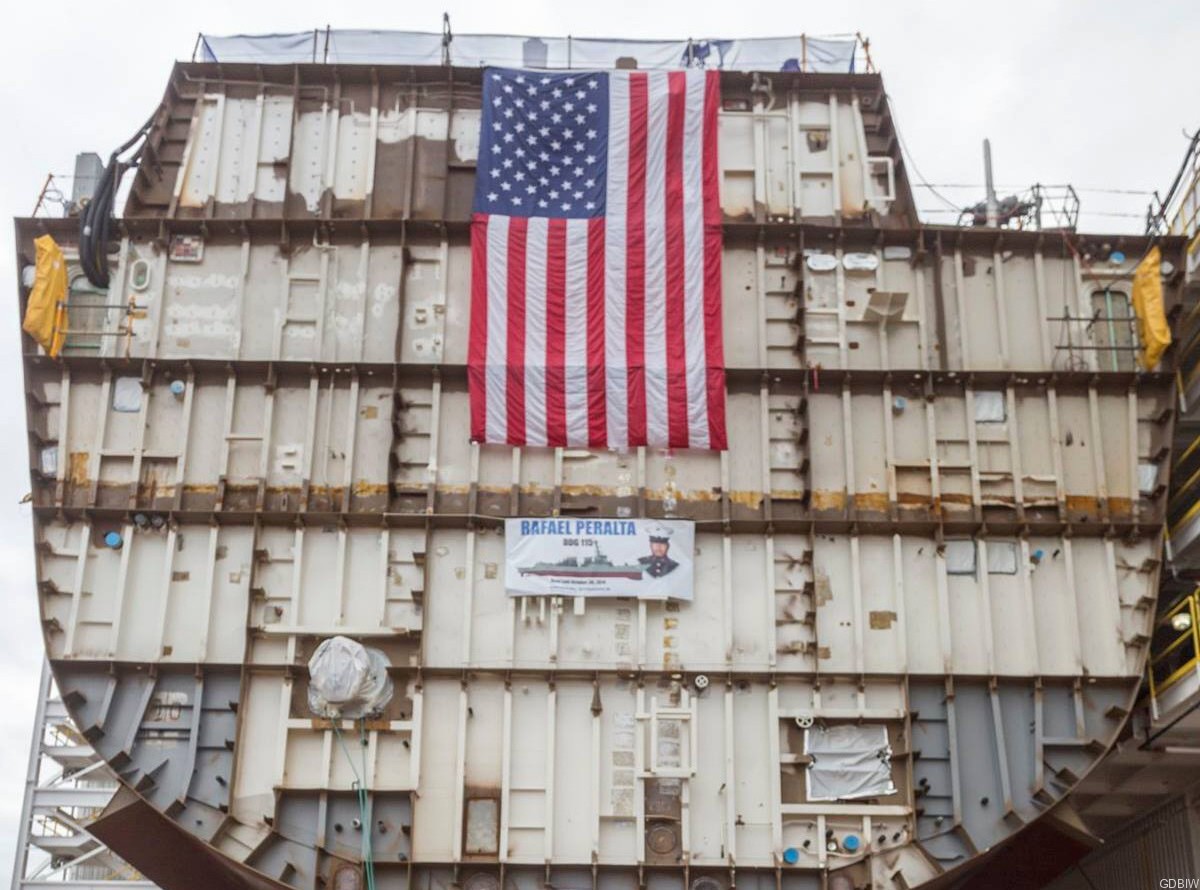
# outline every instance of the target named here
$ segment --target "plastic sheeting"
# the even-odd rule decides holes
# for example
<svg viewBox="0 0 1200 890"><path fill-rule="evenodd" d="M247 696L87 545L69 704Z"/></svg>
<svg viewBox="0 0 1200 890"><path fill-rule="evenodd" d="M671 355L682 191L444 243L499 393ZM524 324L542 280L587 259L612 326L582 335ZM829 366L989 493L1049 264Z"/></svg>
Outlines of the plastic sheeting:
<svg viewBox="0 0 1200 890"><path fill-rule="evenodd" d="M51 357L57 357L62 348L66 334L67 265L61 249L52 236L46 234L35 239L35 275L22 326Z"/></svg>
<svg viewBox="0 0 1200 890"><path fill-rule="evenodd" d="M640 69L664 69L694 67L744 71L790 71L854 73L857 38L796 36L746 39L637 40L474 34L454 34L447 45L450 64L469 67L492 66L537 68L614 69L618 59L633 58ZM383 64L439 65L443 63L443 34L430 32L362 30L318 30L293 33L225 36L201 35L199 53L201 60L212 62Z"/></svg>
<svg viewBox="0 0 1200 890"><path fill-rule="evenodd" d="M878 725L840 725L826 728L812 727L805 730L805 751L812 759L806 771L806 794L809 802L857 799L885 796L897 792L891 777L891 762L892 750L888 740L886 727Z"/></svg>
<svg viewBox="0 0 1200 890"><path fill-rule="evenodd" d="M1139 362L1143 369L1151 370L1158 364L1161 357L1171 343L1171 332L1165 316L1161 271L1161 250L1155 245L1135 269L1132 302L1138 321L1138 331L1140 347Z"/></svg>
<svg viewBox="0 0 1200 890"><path fill-rule="evenodd" d="M1158 488L1159 466L1153 463L1138 463L1138 473L1139 493L1146 496L1150 495Z"/></svg>
<svg viewBox="0 0 1200 890"><path fill-rule="evenodd" d="M387 672L390 663L380 650L365 647L355 641L343 636L336 636L325 640L319 645L309 661L310 676L308 698L310 710L319 717L356 719L382 710L393 697L393 684Z"/></svg>
<svg viewBox="0 0 1200 890"><path fill-rule="evenodd" d="M988 540L987 545L987 570L989 574L1016 574L1019 568L1018 549L1016 543L1009 541L1002 541Z"/></svg>
<svg viewBox="0 0 1200 890"><path fill-rule="evenodd" d="M947 573L951 575L975 575L977 562L975 541L971 539L956 539L945 541L944 552Z"/></svg>
<svg viewBox="0 0 1200 890"><path fill-rule="evenodd" d="M1006 421L1006 412L1005 393L998 391L975 391L974 396L974 404L975 422L980 423L1002 423Z"/></svg>

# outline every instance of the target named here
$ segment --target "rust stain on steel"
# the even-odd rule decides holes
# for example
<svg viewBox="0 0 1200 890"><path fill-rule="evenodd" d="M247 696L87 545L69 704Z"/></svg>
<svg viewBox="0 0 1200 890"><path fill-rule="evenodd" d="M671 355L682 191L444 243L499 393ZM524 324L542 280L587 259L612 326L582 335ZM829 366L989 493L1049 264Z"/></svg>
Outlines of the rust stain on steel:
<svg viewBox="0 0 1200 890"><path fill-rule="evenodd" d="M1065 499L1067 509L1072 512L1096 515L1100 513L1099 500L1095 496L1068 495Z"/></svg>
<svg viewBox="0 0 1200 890"><path fill-rule="evenodd" d="M756 510L760 508L763 500L763 493L755 491L734 491L729 493L729 498L732 503L752 509ZM683 500L714 500L717 498L692 498L685 495Z"/></svg>
<svg viewBox="0 0 1200 890"><path fill-rule="evenodd" d="M863 492L854 495L854 504L857 509L876 512L886 512L888 508L888 495L884 492Z"/></svg>
<svg viewBox="0 0 1200 890"><path fill-rule="evenodd" d="M373 405L367 405L360 412L360 416L366 419L374 419L378 417L378 407Z"/></svg>
<svg viewBox="0 0 1200 890"><path fill-rule="evenodd" d="M389 494L389 485L386 483L379 483L361 479L354 483L353 490L353 495L360 497L384 495Z"/></svg>
<svg viewBox="0 0 1200 890"><path fill-rule="evenodd" d="M831 652L829 647L825 646L818 646L817 653L818 659L823 660L827 660L831 658Z"/></svg>
<svg viewBox="0 0 1200 890"><path fill-rule="evenodd" d="M941 492L940 499L943 504L968 506L973 503L972 497L969 493Z"/></svg>
<svg viewBox="0 0 1200 890"><path fill-rule="evenodd" d="M803 655L808 654L812 647L810 642L806 641L795 641L779 645L775 649L778 654L789 655Z"/></svg>
<svg viewBox="0 0 1200 890"><path fill-rule="evenodd" d="M891 503L886 492L860 492L850 496L843 490L832 489L798 490L771 490L769 498L780 502L809 500L813 512L842 512L849 502L860 511L886 513ZM719 488L682 490L669 487L644 489L645 495L651 502L670 498L682 503L719 503L724 494L732 504L751 510L760 510L769 494L755 490L735 490L724 492ZM942 492L937 500L926 492L898 491L895 505L904 510L959 511L971 508L975 503L969 492ZM397 480L391 483L366 479L354 481L351 493L354 498L381 498L393 493L423 495L429 490L426 482ZM570 498L629 498L638 491L635 485L574 484L560 486L561 495ZM86 489L91 485L88 476L89 452L73 452L69 455L66 481L69 489ZM1092 495L1068 495L1065 499L1066 508L1073 514L1087 518L1101 516L1100 499ZM1008 496L986 496L980 506L1014 508L1019 503L1027 507L1055 507L1056 501L1042 497L1020 501ZM253 497L258 491L257 479L225 483L226 499L235 500L239 495ZM1107 499L1108 512L1115 517L1134 516L1136 504L1130 497L1112 497ZM180 487L185 496L215 497L219 490L218 484L188 483ZM342 499L346 490L343 486L314 485L309 488L309 498ZM299 497L304 489L296 485L270 485L263 489L271 497ZM164 485L154 490L139 486L141 499L170 499L178 488L174 486ZM521 496L537 498L551 495L555 489L530 482L517 488ZM472 487L467 484L443 483L435 486L436 493L443 496L468 495ZM478 484L475 489L478 493L508 497L512 486L500 484ZM125 493L131 482L103 480L97 483L97 491Z"/></svg>
<svg viewBox="0 0 1200 890"><path fill-rule="evenodd" d="M844 490L813 490L811 502L814 511L844 511L846 504L846 494Z"/></svg>
<svg viewBox="0 0 1200 890"><path fill-rule="evenodd" d="M817 606L823 605L829 602L833 597L829 576L824 571L819 571L815 573L814 585L815 601Z"/></svg>
<svg viewBox="0 0 1200 890"><path fill-rule="evenodd" d="M88 484L88 472L89 452L70 452L68 459L68 472L67 477L71 485L84 486Z"/></svg>
<svg viewBox="0 0 1200 890"><path fill-rule="evenodd" d="M897 613L894 611L869 611L869 625L871 629L885 630L892 627L893 622L897 620Z"/></svg>
<svg viewBox="0 0 1200 890"><path fill-rule="evenodd" d="M779 501L802 501L806 498L808 493L803 490L772 490L770 494L772 500Z"/></svg>
<svg viewBox="0 0 1200 890"><path fill-rule="evenodd" d="M218 486L214 484L185 484L183 487L183 493L189 494L214 495L218 493Z"/></svg>
<svg viewBox="0 0 1200 890"><path fill-rule="evenodd" d="M391 731L390 720L383 718L366 718L362 720L363 728L369 731ZM332 731L334 728L334 721L327 719L314 717L310 720L313 730L325 730Z"/></svg>

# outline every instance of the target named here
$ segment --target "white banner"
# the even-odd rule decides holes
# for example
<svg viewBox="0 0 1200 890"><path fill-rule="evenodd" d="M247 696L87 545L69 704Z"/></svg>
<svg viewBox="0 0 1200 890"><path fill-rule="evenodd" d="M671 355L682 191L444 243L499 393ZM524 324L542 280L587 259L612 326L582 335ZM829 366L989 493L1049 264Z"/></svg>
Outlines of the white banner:
<svg viewBox="0 0 1200 890"><path fill-rule="evenodd" d="M573 518L514 518L506 520L506 589L512 595L595 596L693 600L694 525L691 521L669 520Z"/></svg>
<svg viewBox="0 0 1200 890"><path fill-rule="evenodd" d="M695 68L747 71L792 71L854 73L857 44L856 36L826 37L794 36L740 39L707 38L666 40L636 40L510 35L454 34L446 47L443 33L319 28L311 31L257 35L200 35L200 61L221 62L441 65L444 49L452 65L471 67L493 66L556 69L612 69L619 59L633 59L640 70Z"/></svg>

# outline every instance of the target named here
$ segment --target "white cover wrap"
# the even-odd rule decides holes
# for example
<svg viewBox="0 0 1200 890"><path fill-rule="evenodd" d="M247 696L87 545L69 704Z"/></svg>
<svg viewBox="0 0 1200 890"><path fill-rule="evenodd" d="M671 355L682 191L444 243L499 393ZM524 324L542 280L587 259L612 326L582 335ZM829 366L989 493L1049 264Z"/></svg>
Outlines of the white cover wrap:
<svg viewBox="0 0 1200 890"><path fill-rule="evenodd" d="M324 640L317 648L309 662L310 679L308 695L310 709L318 716L329 718L359 718L382 710L393 697L393 684L387 673L388 661L380 650L370 649L347 637L336 636Z"/></svg>
<svg viewBox="0 0 1200 890"><path fill-rule="evenodd" d="M813 757L806 773L806 792L809 801L831 801L885 796L897 792L891 777L891 750L885 725L838 725L823 729L815 726L805 730L805 753Z"/></svg>

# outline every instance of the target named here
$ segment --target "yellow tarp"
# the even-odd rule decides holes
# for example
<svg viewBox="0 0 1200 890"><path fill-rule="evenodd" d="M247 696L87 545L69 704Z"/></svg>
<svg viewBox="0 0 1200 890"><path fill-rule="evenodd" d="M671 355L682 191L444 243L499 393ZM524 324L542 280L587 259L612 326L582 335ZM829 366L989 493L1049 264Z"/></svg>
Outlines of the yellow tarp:
<svg viewBox="0 0 1200 890"><path fill-rule="evenodd" d="M50 235L46 234L35 239L35 280L28 302L22 328L33 337L51 357L57 357L62 348L66 330L66 303L68 287L66 262L61 249Z"/></svg>
<svg viewBox="0 0 1200 890"><path fill-rule="evenodd" d="M1161 251L1156 245L1148 252L1135 271L1133 285L1133 307L1137 318L1140 348L1139 362L1144 370L1152 370L1158 363L1162 355L1171 343L1171 335L1164 310L1161 271Z"/></svg>

